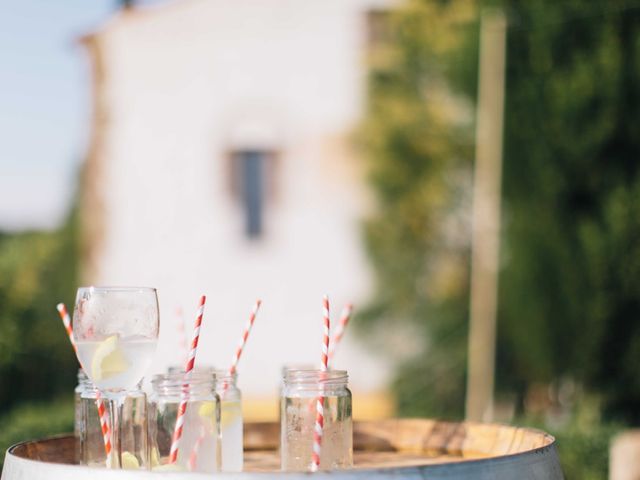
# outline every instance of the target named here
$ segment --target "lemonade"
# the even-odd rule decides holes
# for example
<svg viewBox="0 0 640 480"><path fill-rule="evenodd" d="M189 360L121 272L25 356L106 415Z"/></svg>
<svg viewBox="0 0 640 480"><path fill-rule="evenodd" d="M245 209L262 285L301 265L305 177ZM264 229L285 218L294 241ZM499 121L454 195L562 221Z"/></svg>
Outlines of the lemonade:
<svg viewBox="0 0 640 480"><path fill-rule="evenodd" d="M238 398L238 400L222 401L221 406L221 441L222 471L231 472L238 472L242 471L243 465L243 422L241 402Z"/></svg>
<svg viewBox="0 0 640 480"><path fill-rule="evenodd" d="M101 390L126 390L133 389L143 376L150 365L156 346L156 340L149 339L142 337L130 337L126 339L121 339L116 335L112 335L103 340L95 341L80 340L76 342L79 359L84 369L92 380L94 385Z"/></svg>
<svg viewBox="0 0 640 480"><path fill-rule="evenodd" d="M243 453L243 419L242 412L241 393L236 384L237 374L230 375L228 371L222 370L216 370L216 392L219 396L221 400L221 443L222 471L227 472L238 472L242 471L244 458Z"/></svg>

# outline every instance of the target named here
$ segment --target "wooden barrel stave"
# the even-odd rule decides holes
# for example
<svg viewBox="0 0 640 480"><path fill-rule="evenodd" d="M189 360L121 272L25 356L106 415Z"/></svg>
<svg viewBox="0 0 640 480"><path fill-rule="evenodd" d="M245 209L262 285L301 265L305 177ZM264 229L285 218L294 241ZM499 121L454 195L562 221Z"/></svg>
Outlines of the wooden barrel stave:
<svg viewBox="0 0 640 480"><path fill-rule="evenodd" d="M354 456L355 468L315 474L317 478L347 479L373 478L382 480L404 478L408 479L453 480L473 479L478 480L563 480L553 437L537 430L498 425L444 422L426 419L396 419L367 422L355 422L354 427ZM1 480L80 479L89 477L93 480L134 478L139 479L155 479L157 475L151 472L139 472L109 471L105 469L91 469L75 465L75 441L71 435L31 442L24 442L8 449ZM277 451L279 440L279 426L274 423L248 423L245 427L245 472L241 474L221 474L221 478L253 479L284 476L289 479L308 478L308 474L280 473ZM163 473L163 478L170 480L195 480L206 475L177 473Z"/></svg>

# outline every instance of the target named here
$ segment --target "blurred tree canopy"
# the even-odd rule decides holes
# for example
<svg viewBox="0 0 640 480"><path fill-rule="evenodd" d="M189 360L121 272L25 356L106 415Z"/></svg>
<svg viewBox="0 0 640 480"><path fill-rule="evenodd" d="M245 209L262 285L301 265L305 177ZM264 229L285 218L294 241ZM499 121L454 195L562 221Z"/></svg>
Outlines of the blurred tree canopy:
<svg viewBox="0 0 640 480"><path fill-rule="evenodd" d="M409 2L405 8L388 14L386 38L371 50L367 115L359 135L368 160L370 179L378 198L377 214L367 221L365 228L367 245L377 276L377 294L374 301L358 318L373 338L378 333L385 338L380 343L391 351L412 350L406 346L419 342L401 363L395 382L395 390L400 411L405 414L459 415L464 403L464 367L466 359L466 329L469 287L468 274L470 229L469 222L473 121L471 105L453 92L448 78L450 69L446 59L458 52L460 66L476 53L464 51L466 31L460 28L477 18L473 2L461 0L453 3L427 1ZM409 328L404 339L388 338L397 325Z"/></svg>
<svg viewBox="0 0 640 480"><path fill-rule="evenodd" d="M500 296L498 378L502 385L522 390L533 381L550 383L570 376L601 396L608 416L640 424L640 376L636 373L640 355L640 222L640 121L640 4L617 0L602 3L582 0L564 2L511 0L506 3L513 25L509 32L505 123L504 204L505 214L503 260Z"/></svg>
<svg viewBox="0 0 640 480"><path fill-rule="evenodd" d="M389 15L387 42L371 51L367 115L360 134L378 204L377 212L365 224L366 243L377 275L376 299L359 317L359 323L373 338L402 326L414 346L402 361L395 379L396 392L400 413L459 417L463 414L469 290L470 195L473 155L474 110L477 81L479 14L483 6L503 6L508 18L503 190L503 215L498 327L497 387L502 392L516 392L520 410L532 385L557 385L568 378L600 397L608 417L640 424L640 380L636 366L640 360L640 221L640 121L640 2L574 0L559 2L553 0L453 1L411 0L400 10Z"/></svg>
<svg viewBox="0 0 640 480"><path fill-rule="evenodd" d="M0 233L0 413L6 412L13 406L28 400L49 400L62 394L70 395L74 387L78 364L55 308L59 301L70 302L69 294L74 292L76 282L77 248L75 215L72 215L64 227L52 232Z"/></svg>

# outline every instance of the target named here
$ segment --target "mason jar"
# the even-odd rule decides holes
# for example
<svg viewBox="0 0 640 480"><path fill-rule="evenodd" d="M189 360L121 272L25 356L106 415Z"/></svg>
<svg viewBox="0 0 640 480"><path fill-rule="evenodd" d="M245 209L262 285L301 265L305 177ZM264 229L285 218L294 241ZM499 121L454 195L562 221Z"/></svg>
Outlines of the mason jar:
<svg viewBox="0 0 640 480"><path fill-rule="evenodd" d="M152 380L152 391L149 401L149 433L151 464L153 470L168 470L187 471L207 473L220 471L220 430L220 402L215 390L215 377L214 373L194 372L186 379L184 372L175 372L154 376ZM182 432L178 445L177 461L172 464L169 459L179 407L183 400L187 401Z"/></svg>
<svg viewBox="0 0 640 480"><path fill-rule="evenodd" d="M78 383L74 391L74 435L76 439L79 439L83 425L83 416L81 396L86 389L93 389L93 386L82 368L79 368L77 374L77 379Z"/></svg>
<svg viewBox="0 0 640 480"><path fill-rule="evenodd" d="M220 370L216 370L216 391L220 397L221 403L221 450L222 458L221 469L225 472L240 472L243 468L243 418L242 411L241 392L237 386L237 374L230 375L228 371Z"/></svg>
<svg viewBox="0 0 640 480"><path fill-rule="evenodd" d="M353 466L352 397L348 387L348 373L343 370L333 370L325 372L318 370L288 370L285 375L281 402L281 466L283 471L312 471L312 458L317 401L323 399L324 424L320 454L320 470L327 470L349 468Z"/></svg>
<svg viewBox="0 0 640 480"><path fill-rule="evenodd" d="M145 393L138 388L127 393L122 405L120 415L120 431L121 461L123 469L149 469L149 452L147 418L147 401ZM79 464L95 467L106 467L110 459L107 455L99 413L100 393L87 378L82 384L82 390L79 394L79 430L78 434L79 452ZM104 417L109 422L109 403L105 399L102 403L105 412ZM109 426L109 433L113 430ZM116 455L112 450L111 455ZM110 437L109 442L113 443Z"/></svg>

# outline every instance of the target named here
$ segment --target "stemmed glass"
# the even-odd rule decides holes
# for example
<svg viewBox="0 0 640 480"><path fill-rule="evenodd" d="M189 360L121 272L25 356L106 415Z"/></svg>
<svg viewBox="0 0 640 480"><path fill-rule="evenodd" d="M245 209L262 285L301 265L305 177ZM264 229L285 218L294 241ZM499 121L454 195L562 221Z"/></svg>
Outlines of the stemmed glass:
<svg viewBox="0 0 640 480"><path fill-rule="evenodd" d="M128 391L135 387L141 380L151 363L156 347L159 330L159 312L157 294L155 288L139 287L80 287L77 292L73 318L73 333L81 365L89 378L109 403L112 450L110 468L122 468L122 455L119 423L121 415L121 409Z"/></svg>

